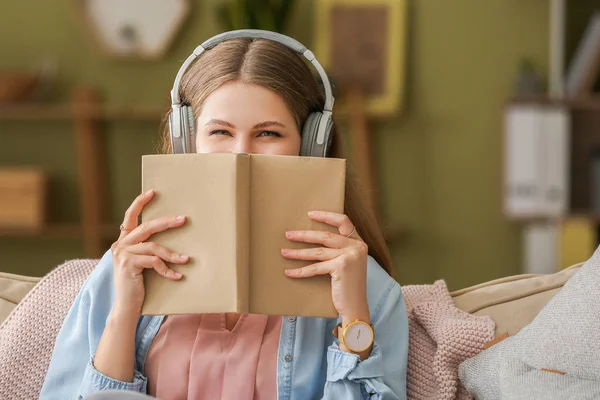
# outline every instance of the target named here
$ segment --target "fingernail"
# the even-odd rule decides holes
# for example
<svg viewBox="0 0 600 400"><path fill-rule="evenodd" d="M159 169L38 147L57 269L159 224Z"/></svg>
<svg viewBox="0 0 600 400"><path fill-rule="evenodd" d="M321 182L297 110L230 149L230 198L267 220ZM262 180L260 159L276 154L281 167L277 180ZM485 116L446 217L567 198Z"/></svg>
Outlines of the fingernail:
<svg viewBox="0 0 600 400"><path fill-rule="evenodd" d="M290 231L286 232L286 237L289 238L290 238L294 236L294 232L293 231Z"/></svg>
<svg viewBox="0 0 600 400"><path fill-rule="evenodd" d="M177 272L175 272L175 277L180 278L183 276L181 273Z"/></svg>
<svg viewBox="0 0 600 400"><path fill-rule="evenodd" d="M180 254L179 257L181 260L185 260L189 258L189 256L187 255Z"/></svg>
<svg viewBox="0 0 600 400"><path fill-rule="evenodd" d="M175 219L178 221L183 221L185 217L186 216L179 216Z"/></svg>
<svg viewBox="0 0 600 400"><path fill-rule="evenodd" d="M312 211L308 212L308 215L312 217L316 216L317 214L317 212L315 211Z"/></svg>
<svg viewBox="0 0 600 400"><path fill-rule="evenodd" d="M144 193L144 196L149 196L153 191L153 189L151 189L149 190Z"/></svg>
<svg viewBox="0 0 600 400"><path fill-rule="evenodd" d="M287 249L281 249L281 254L283 255L287 255L289 252L289 250Z"/></svg>
<svg viewBox="0 0 600 400"><path fill-rule="evenodd" d="M286 271L285 269L285 274L288 275L294 275L296 274L296 270L292 269L287 269Z"/></svg>

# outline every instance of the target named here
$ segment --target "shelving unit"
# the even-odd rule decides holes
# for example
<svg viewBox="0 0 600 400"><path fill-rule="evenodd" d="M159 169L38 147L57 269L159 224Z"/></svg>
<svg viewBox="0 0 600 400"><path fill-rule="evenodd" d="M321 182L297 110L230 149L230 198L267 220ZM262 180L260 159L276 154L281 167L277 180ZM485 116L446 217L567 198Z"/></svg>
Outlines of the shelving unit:
<svg viewBox="0 0 600 400"><path fill-rule="evenodd" d="M40 229L0 229L0 237L16 237L20 238L39 237L54 239L74 239L81 238L86 256L92 258L100 257L106 249L106 241L111 240L118 236L119 224L106 222L105 218L108 207L106 195L108 186L102 168L105 157L102 145L102 132L101 123L108 120L119 120L154 121L158 124L162 116L163 110L132 108L109 108L103 107L96 94L90 87L78 87L73 91L70 103L55 105L29 104L0 106L0 120L9 121L63 121L72 122L72 129L76 152L75 156L78 179L81 216L81 223L50 223Z"/></svg>
<svg viewBox="0 0 600 400"><path fill-rule="evenodd" d="M569 114L567 155L568 163L560 168L566 170L567 186L562 189L566 191L566 207L560 213L544 216L525 216L518 217L507 215L509 219L518 221L524 224L524 243L526 257L524 263L527 272L550 272L588 258L595 247L600 244L600 210L594 209L592 193L594 186L600 185L592 173L594 154L600 151L600 96L596 94L574 99L552 99L545 97L534 97L516 98L508 101L507 106L521 105L526 106L548 106L557 107L567 110ZM544 135L552 133L549 131L541 131ZM538 144L537 149L544 149Z"/></svg>
<svg viewBox="0 0 600 400"><path fill-rule="evenodd" d="M590 199L590 188L592 183L590 174L591 158L591 153L596 150L600 150L600 95L592 95L586 98L568 99L552 99L544 97L525 97L511 99L507 105L522 105L559 106L568 110L570 114L570 140L569 197L569 215L578 216L585 216L595 219L600 218L600 213L596 212L591 208Z"/></svg>

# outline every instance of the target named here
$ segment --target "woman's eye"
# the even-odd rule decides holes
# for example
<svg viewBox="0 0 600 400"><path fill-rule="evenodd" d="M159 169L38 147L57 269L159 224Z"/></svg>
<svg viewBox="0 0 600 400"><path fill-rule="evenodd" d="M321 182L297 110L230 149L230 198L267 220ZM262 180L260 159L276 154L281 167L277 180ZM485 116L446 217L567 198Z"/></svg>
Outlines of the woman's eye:
<svg viewBox="0 0 600 400"><path fill-rule="evenodd" d="M230 135L230 133L228 131L224 130L214 130L209 133L212 135Z"/></svg>
<svg viewBox="0 0 600 400"><path fill-rule="evenodd" d="M274 137L281 137L281 134L278 133L273 131L262 131L259 136Z"/></svg>

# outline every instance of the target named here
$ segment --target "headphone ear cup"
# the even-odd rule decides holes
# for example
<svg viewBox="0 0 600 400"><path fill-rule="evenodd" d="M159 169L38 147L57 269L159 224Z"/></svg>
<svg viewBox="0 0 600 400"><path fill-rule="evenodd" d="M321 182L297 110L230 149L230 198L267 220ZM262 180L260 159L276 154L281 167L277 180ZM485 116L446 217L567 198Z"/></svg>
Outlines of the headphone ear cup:
<svg viewBox="0 0 600 400"><path fill-rule="evenodd" d="M195 120L192 108L191 106L187 106L185 107L186 111L186 118L187 118L190 136L195 136L196 131Z"/></svg>
<svg viewBox="0 0 600 400"><path fill-rule="evenodd" d="M171 145L171 150L174 154L175 152L175 141L176 139L174 135L173 118L173 111L171 110L168 117L169 129Z"/></svg>
<svg viewBox="0 0 600 400"><path fill-rule="evenodd" d="M331 119L331 115L326 122L327 125L325 129L325 138L324 145L323 143L324 148L321 154L322 154L326 157L328 157L330 152L331 146L333 139L333 127L334 123L332 117ZM323 122L321 119L321 123Z"/></svg>
<svg viewBox="0 0 600 400"><path fill-rule="evenodd" d="M332 141L333 120L324 116L322 112L314 112L309 114L303 127L300 156L318 157L328 157ZM326 124L324 142L323 144L318 144L317 140L319 129L321 124Z"/></svg>
<svg viewBox="0 0 600 400"><path fill-rule="evenodd" d="M187 125L187 119L185 120L181 119L184 114L182 109L180 109L175 111L171 111L169 118L170 134L171 140L172 154L181 154L186 152L186 134L185 130ZM178 113L177 115L179 118L174 117L174 112Z"/></svg>
<svg viewBox="0 0 600 400"><path fill-rule="evenodd" d="M191 106L186 105L182 105L180 109L181 135L179 138L173 138L176 142L174 147L174 153L188 153L195 152L195 138L193 135L195 132L195 122Z"/></svg>
<svg viewBox="0 0 600 400"><path fill-rule="evenodd" d="M187 121L188 132L186 132L186 140L188 144L188 153L196 153L196 125L193 110L191 106L185 106L185 113L186 113L185 117Z"/></svg>
<svg viewBox="0 0 600 400"><path fill-rule="evenodd" d="M315 156L322 156L319 154L316 155L316 143L319 124L322 116L321 112L314 112L309 114L303 126L302 133L301 147L300 156L306 156L310 157Z"/></svg>
<svg viewBox="0 0 600 400"><path fill-rule="evenodd" d="M169 125L172 153L177 154L195 152L195 138L189 133L191 132L195 133L195 121L191 107L183 104L178 110L172 111L169 115ZM174 111L179 113L178 124L174 119L173 115Z"/></svg>

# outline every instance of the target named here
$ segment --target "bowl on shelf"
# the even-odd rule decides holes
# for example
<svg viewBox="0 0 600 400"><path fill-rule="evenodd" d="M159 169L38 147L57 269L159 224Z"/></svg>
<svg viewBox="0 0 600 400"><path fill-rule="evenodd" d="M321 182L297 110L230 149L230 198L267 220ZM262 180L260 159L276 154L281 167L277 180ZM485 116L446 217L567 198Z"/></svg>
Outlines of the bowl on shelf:
<svg viewBox="0 0 600 400"><path fill-rule="evenodd" d="M0 71L0 103L13 103L26 101L33 98L40 84L40 78L39 74L33 73L6 72Z"/></svg>

